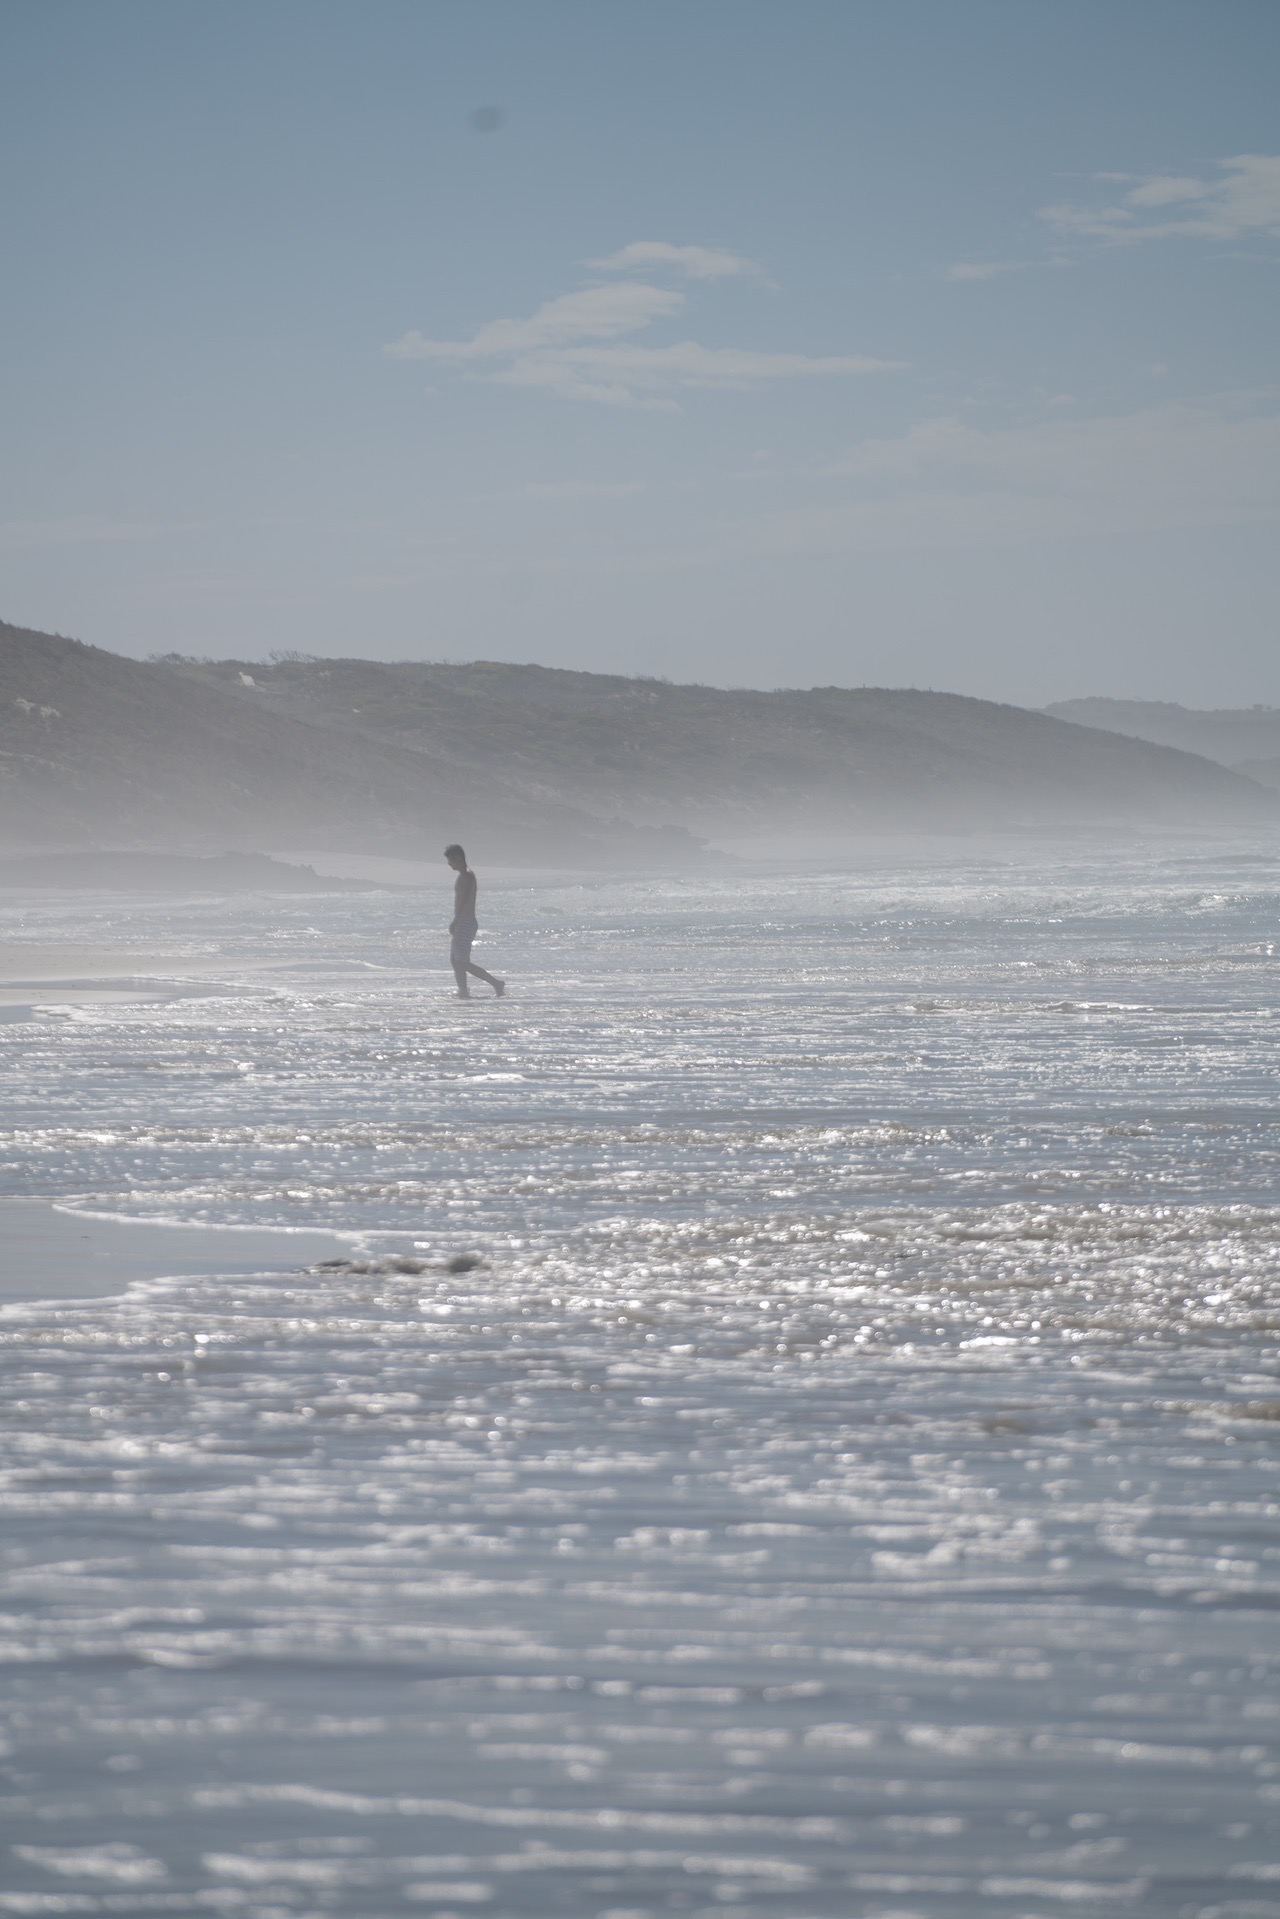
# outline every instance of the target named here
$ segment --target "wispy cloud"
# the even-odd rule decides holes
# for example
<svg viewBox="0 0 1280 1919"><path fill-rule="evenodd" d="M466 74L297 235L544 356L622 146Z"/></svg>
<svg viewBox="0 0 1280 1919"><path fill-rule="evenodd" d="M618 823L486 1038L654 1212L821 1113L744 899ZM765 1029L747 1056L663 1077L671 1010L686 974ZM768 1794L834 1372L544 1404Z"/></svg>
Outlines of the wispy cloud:
<svg viewBox="0 0 1280 1919"><path fill-rule="evenodd" d="M615 499L633 496L646 490L646 483L640 480L609 482L581 480L570 480L558 482L532 482L521 490L521 496L534 501L578 501L588 499Z"/></svg>
<svg viewBox="0 0 1280 1919"><path fill-rule="evenodd" d="M691 389L744 390L781 381L874 373L902 365L861 354L818 355L707 345L691 339L651 347L628 338L686 311L688 295L641 280L626 279L590 286L546 302L529 317L489 321L467 340L441 340L413 330L383 350L392 358L479 369L472 376L497 384L535 389L612 406L675 407L675 393ZM638 242L598 265L659 265L655 253L696 279L725 278L752 269L750 263L713 249L669 247L659 242Z"/></svg>
<svg viewBox="0 0 1280 1919"><path fill-rule="evenodd" d="M637 241L629 244L613 254L587 263L593 269L605 271L659 270L668 267L696 280L708 281L745 276L763 276L764 270L756 262L725 249L692 245L682 246L656 241Z"/></svg>
<svg viewBox="0 0 1280 1919"><path fill-rule="evenodd" d="M973 282L982 281L1023 270L1023 264L1012 262L957 262L944 269L942 277L955 282Z"/></svg>
<svg viewBox="0 0 1280 1919"><path fill-rule="evenodd" d="M147 541L175 531L187 531L192 523L170 524L148 521L115 521L103 515L78 515L60 518L37 520L14 520L0 523L0 549L14 551L54 546Z"/></svg>
<svg viewBox="0 0 1280 1919"><path fill-rule="evenodd" d="M594 500L609 501L632 497L647 491L647 483L642 480L614 481L596 481L584 479L570 479L560 481L530 482L518 487L476 496L480 503L579 503Z"/></svg>
<svg viewBox="0 0 1280 1919"><path fill-rule="evenodd" d="M1063 238L1119 246L1172 237L1198 238L1218 243L1280 238L1280 155L1239 155L1219 162L1216 178L1163 174L1140 175L1105 173L1094 176L1099 186L1127 188L1123 193L1095 206L1064 203L1041 208L1038 215Z"/></svg>
<svg viewBox="0 0 1280 1919"><path fill-rule="evenodd" d="M798 556L978 549L1234 526L1280 523L1280 393L1216 395L1195 404L1174 404L1077 421L1043 417L1015 427L987 427L952 417L922 423L898 437L864 441L820 471L769 476L787 488L821 486L821 495L714 521L692 519L664 548L549 561L607 573L658 572L759 560L763 555Z"/></svg>
<svg viewBox="0 0 1280 1919"><path fill-rule="evenodd" d="M1016 427L986 427L949 417L920 424L901 437L863 442L824 470L843 492L843 499L796 512L791 527L807 526L816 538L879 536L892 543L982 543L1280 521L1280 392L1217 395L1195 403L1169 403L1124 414L1075 420L1049 416Z"/></svg>
<svg viewBox="0 0 1280 1919"><path fill-rule="evenodd" d="M684 294L636 282L627 282L584 289L547 302L527 318L498 320L483 325L469 341L428 340L419 332L410 332L384 350L393 358L460 362L507 358L529 353L561 348L578 339L606 339L640 330L658 318L674 315L687 303Z"/></svg>
<svg viewBox="0 0 1280 1919"><path fill-rule="evenodd" d="M639 404L674 406L670 391L695 389L742 390L779 381L878 372L899 364L856 355L824 356L706 347L690 340L663 347L623 346L583 346L520 358L492 376L497 383L541 388L571 397L624 406Z"/></svg>

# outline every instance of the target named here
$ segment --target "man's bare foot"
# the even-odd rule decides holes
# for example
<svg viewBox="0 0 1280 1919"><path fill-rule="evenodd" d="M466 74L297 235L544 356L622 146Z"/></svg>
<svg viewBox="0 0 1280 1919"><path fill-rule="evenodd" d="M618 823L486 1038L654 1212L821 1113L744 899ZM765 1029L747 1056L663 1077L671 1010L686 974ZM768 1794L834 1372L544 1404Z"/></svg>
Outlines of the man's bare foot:
<svg viewBox="0 0 1280 1919"><path fill-rule="evenodd" d="M470 999L471 995L469 990L457 990L453 996L456 999L465 1000Z"/></svg>
<svg viewBox="0 0 1280 1919"><path fill-rule="evenodd" d="M493 983L495 996L500 998L505 995L506 981L495 979Z"/></svg>

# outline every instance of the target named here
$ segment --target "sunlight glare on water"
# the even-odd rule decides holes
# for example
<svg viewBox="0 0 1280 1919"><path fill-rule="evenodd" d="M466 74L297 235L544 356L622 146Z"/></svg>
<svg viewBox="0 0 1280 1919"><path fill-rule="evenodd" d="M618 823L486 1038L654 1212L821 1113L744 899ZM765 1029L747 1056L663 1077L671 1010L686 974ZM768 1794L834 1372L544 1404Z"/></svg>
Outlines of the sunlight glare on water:
<svg viewBox="0 0 1280 1919"><path fill-rule="evenodd" d="M135 1219L338 1228L353 1237L341 1266L218 1280L152 1279L118 1299L20 1305L1 1315L7 1714L0 1911L565 1915L774 1914L778 1919L1091 1913L1252 1919L1276 1912L1279 1255L1275 847L1159 844L1133 850L911 856L852 869L600 883L565 876L488 885L480 960L511 977L509 1000L452 1004L429 894L128 903L10 900L7 930L44 943L105 938L237 963L201 996L40 1010L0 1026L8 1090L2 1190Z"/></svg>

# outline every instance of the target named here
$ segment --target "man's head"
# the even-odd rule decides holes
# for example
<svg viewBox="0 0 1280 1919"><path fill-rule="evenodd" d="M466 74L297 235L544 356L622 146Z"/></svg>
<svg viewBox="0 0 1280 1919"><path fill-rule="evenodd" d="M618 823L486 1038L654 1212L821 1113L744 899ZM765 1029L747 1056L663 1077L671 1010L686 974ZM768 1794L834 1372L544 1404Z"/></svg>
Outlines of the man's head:
<svg viewBox="0 0 1280 1919"><path fill-rule="evenodd" d="M444 856L449 865L457 872L463 872L466 868L466 860L464 850L461 845L455 843L447 846L444 850Z"/></svg>

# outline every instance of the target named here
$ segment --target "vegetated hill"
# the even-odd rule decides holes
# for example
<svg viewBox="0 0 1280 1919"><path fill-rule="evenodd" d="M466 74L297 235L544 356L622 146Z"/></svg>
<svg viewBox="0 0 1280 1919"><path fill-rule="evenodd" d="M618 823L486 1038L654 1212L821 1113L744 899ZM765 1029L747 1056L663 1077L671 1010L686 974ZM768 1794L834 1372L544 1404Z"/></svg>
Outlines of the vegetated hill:
<svg viewBox="0 0 1280 1919"><path fill-rule="evenodd" d="M268 667L249 662L133 661L60 637L0 625L0 850L151 847L189 852L297 848L415 853L460 836L480 858L607 866L686 863L701 856L694 834L741 841L795 831L827 842L876 828L1240 821L1275 815L1276 796L1202 758L1032 712L952 695L889 690L735 691L523 666L283 659Z"/></svg>
<svg viewBox="0 0 1280 1919"><path fill-rule="evenodd" d="M674 834L658 842L621 824L616 829L554 800L536 801L523 791L443 763L431 753L309 723L165 666L129 660L75 641L0 624L0 850L149 847L192 851L296 846L418 853L466 830L494 858L527 858L553 838L563 863L626 863L655 856L697 858L697 843Z"/></svg>
<svg viewBox="0 0 1280 1919"><path fill-rule="evenodd" d="M283 716L423 754L461 780L480 770L542 803L553 801L651 826L678 824L714 838L743 839L797 829L826 838L876 828L1200 822L1272 817L1274 796L1203 758L1029 711L955 695L910 690L846 689L743 691L489 662L462 664L285 658L272 663L170 661L173 673Z"/></svg>
<svg viewBox="0 0 1280 1919"><path fill-rule="evenodd" d="M1234 765L1233 770L1243 777L1251 779L1265 788L1280 792L1280 756L1268 759L1248 759Z"/></svg>
<svg viewBox="0 0 1280 1919"><path fill-rule="evenodd" d="M1043 710L1050 715L1085 726L1104 729L1198 754L1272 787L1280 784L1280 709L1261 705L1246 709L1195 710L1173 703L1130 701L1105 698L1084 698L1054 703Z"/></svg>
<svg viewBox="0 0 1280 1919"><path fill-rule="evenodd" d="M88 852L47 852L0 858L0 888L157 893L268 893L272 895L378 891L374 882L321 876L311 866L282 862L262 853L209 855L176 854L150 851L94 851Z"/></svg>

